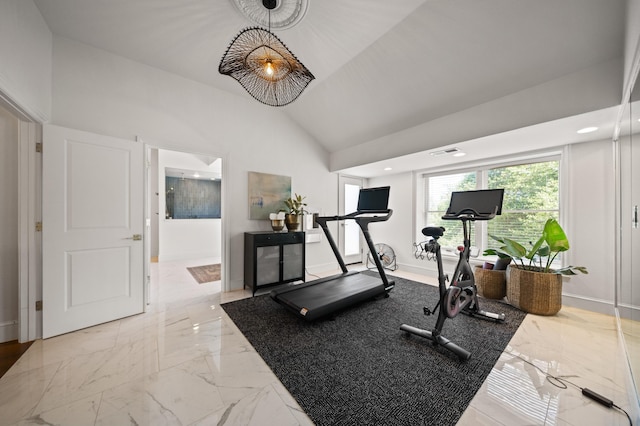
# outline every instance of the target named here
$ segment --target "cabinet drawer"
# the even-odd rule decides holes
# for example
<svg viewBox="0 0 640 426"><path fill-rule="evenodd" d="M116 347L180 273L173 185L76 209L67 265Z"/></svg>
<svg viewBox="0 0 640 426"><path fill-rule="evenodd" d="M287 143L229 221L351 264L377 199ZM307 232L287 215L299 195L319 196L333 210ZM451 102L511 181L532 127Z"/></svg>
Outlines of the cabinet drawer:
<svg viewBox="0 0 640 426"><path fill-rule="evenodd" d="M290 232L286 233L276 233L254 234L254 242L257 246L260 245L289 244L298 243L302 242L304 237L304 233L300 232Z"/></svg>

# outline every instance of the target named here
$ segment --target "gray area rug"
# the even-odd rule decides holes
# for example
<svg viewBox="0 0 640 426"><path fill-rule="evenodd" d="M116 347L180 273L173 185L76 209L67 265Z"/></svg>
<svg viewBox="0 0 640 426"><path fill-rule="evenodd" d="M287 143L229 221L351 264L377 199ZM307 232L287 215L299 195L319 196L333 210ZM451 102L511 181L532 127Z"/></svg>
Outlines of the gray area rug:
<svg viewBox="0 0 640 426"><path fill-rule="evenodd" d="M389 297L363 303L341 312L332 319L310 323L293 315L266 295L224 304L223 308L305 411L317 425L454 425L458 420L489 373L526 314L502 302L480 298L481 309L506 313L506 321L501 324L461 315L445 322L442 335L473 353L470 360L461 362L451 353L439 347L433 347L429 340L400 331L399 326L404 323L429 330L435 325L436 316L423 316L423 306L434 308L438 298L437 288L395 277L396 285Z"/></svg>

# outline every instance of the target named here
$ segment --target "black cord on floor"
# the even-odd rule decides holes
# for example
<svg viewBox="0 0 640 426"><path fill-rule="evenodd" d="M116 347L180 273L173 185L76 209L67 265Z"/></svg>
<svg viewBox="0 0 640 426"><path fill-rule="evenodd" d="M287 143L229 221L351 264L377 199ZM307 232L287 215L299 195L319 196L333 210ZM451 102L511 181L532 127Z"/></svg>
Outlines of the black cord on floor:
<svg viewBox="0 0 640 426"><path fill-rule="evenodd" d="M544 371L539 367L530 361L518 354L512 353L511 351L495 349L501 352L519 359L533 367L543 374L548 382L552 385L561 389L568 389L567 383L580 390L584 396L608 408L613 408L618 410L625 414L629 422L629 426L634 426L631 418L627 411L614 403L609 399L587 388L579 386L566 378L569 377L579 377L577 376L554 376Z"/></svg>
<svg viewBox="0 0 640 426"><path fill-rule="evenodd" d="M306 274L316 278L318 279L321 277L317 275L310 273L305 267L305 272Z"/></svg>

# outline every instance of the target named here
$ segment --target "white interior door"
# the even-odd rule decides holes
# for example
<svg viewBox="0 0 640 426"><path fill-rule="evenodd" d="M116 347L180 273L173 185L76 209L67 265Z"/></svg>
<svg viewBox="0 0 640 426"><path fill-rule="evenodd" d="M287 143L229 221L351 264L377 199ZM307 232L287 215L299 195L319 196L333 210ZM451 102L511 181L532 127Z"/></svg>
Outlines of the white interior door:
<svg viewBox="0 0 640 426"><path fill-rule="evenodd" d="M43 140L43 338L50 337L143 312L143 220L144 178L143 145L138 142L123 140L55 126L44 126Z"/></svg>
<svg viewBox="0 0 640 426"><path fill-rule="evenodd" d="M360 228L354 220L346 220L339 224L339 247L344 260L346 264L350 264L362 262L362 241ZM339 181L339 214L342 215L351 213L357 211L357 206L359 191L362 187L362 179L340 176Z"/></svg>

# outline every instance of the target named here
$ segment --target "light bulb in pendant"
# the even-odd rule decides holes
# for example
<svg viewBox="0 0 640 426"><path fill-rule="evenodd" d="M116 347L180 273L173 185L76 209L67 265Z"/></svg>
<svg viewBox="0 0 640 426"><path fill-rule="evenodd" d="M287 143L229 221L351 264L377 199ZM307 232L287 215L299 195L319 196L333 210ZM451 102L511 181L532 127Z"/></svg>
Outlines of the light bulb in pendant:
<svg viewBox="0 0 640 426"><path fill-rule="evenodd" d="M274 68L271 60L267 60L264 68L265 72L268 76L272 76L274 73Z"/></svg>

